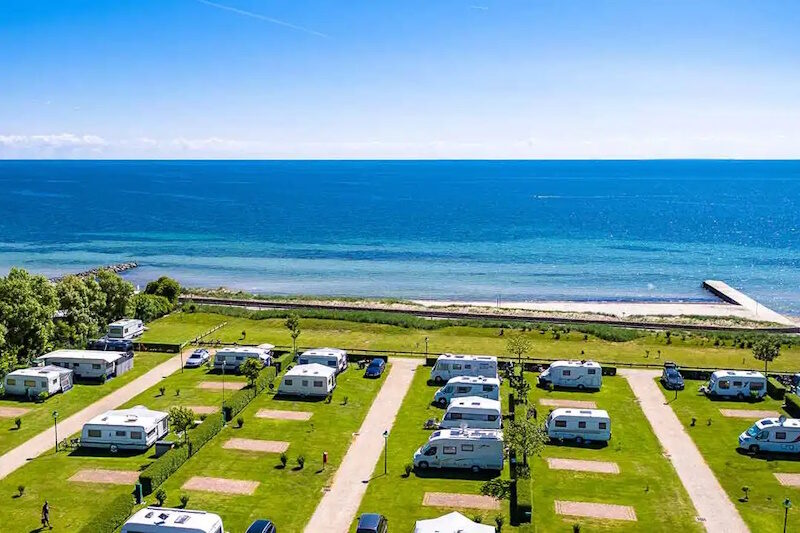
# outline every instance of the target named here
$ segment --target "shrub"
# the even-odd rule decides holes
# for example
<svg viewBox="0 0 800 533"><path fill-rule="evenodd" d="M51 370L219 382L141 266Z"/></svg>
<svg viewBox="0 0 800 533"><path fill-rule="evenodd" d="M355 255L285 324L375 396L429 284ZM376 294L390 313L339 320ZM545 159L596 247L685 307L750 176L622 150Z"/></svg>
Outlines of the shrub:
<svg viewBox="0 0 800 533"><path fill-rule="evenodd" d="M131 311L135 318L148 322L152 321L173 311L174 305L165 297L152 294L145 294L141 293L133 296L130 302Z"/></svg>
<svg viewBox="0 0 800 533"><path fill-rule="evenodd" d="M176 389L175 394L175 396L180 396L180 391L181 393L180 389Z"/></svg>
<svg viewBox="0 0 800 533"><path fill-rule="evenodd" d="M504 519L503 515L496 515L494 519L496 526L497 531L500 532L502 529L503 524L504 526Z"/></svg>
<svg viewBox="0 0 800 533"><path fill-rule="evenodd" d="M777 400L783 400L786 393L786 387L781 383L774 378L768 378L767 383L767 391L770 397Z"/></svg>
<svg viewBox="0 0 800 533"><path fill-rule="evenodd" d="M342 400L341 406L342 405L344 406L348 404L349 398L348 396L344 396Z"/></svg>
<svg viewBox="0 0 800 533"><path fill-rule="evenodd" d="M296 460L297 464L299 468L300 469L304 468L305 459L303 455L299 455Z"/></svg>
<svg viewBox="0 0 800 533"><path fill-rule="evenodd" d="M37 396L37 401L40 402L44 402L49 396L48 392L44 391L41 391Z"/></svg>
<svg viewBox="0 0 800 533"><path fill-rule="evenodd" d="M79 531L79 533L114 533L128 518L132 513L135 503L132 494L126 493L118 496L108 501L104 501L102 506L97 506L98 513L91 517L89 521Z"/></svg>
<svg viewBox="0 0 800 533"><path fill-rule="evenodd" d="M411 473L413 470L413 465L409 463L407 463L404 468L405 472L405 477L409 477Z"/></svg>
<svg viewBox="0 0 800 533"><path fill-rule="evenodd" d="M580 523L577 523L573 524L573 533L580 533L581 529Z"/></svg>
<svg viewBox="0 0 800 533"><path fill-rule="evenodd" d="M147 295L154 295L163 298L173 305L177 304L181 289L180 285L177 281L166 276L160 276L157 280L149 282L146 286L144 293Z"/></svg>
<svg viewBox="0 0 800 533"><path fill-rule="evenodd" d="M795 418L800 417L800 398L798 395L791 393L786 393L784 397L785 408L787 412Z"/></svg>
<svg viewBox="0 0 800 533"><path fill-rule="evenodd" d="M240 416L238 416L236 421L238 429L239 428L241 428L244 424L244 418Z"/></svg>
<svg viewBox="0 0 800 533"><path fill-rule="evenodd" d="M155 493L155 497L158 503L159 508L160 507L164 507L163 506L167 498L167 494L165 490L163 489L158 489Z"/></svg>
<svg viewBox="0 0 800 533"><path fill-rule="evenodd" d="M481 515L474 515L473 520L473 522L480 524L480 522L481 524L483 519Z"/></svg>
<svg viewBox="0 0 800 533"><path fill-rule="evenodd" d="M188 495L184 494L180 496L180 499L182 508L186 508L190 499Z"/></svg>
<svg viewBox="0 0 800 533"><path fill-rule="evenodd" d="M160 386L159 389L160 396L164 396L165 394L166 388L164 386Z"/></svg>
<svg viewBox="0 0 800 533"><path fill-rule="evenodd" d="M16 417L14 422L17 429L18 431L21 427L22 423L22 419L20 417Z"/></svg>
<svg viewBox="0 0 800 533"><path fill-rule="evenodd" d="M22 497L25 491L25 485L19 484L21 485L18 485L17 489L20 497Z"/></svg>
<svg viewBox="0 0 800 533"><path fill-rule="evenodd" d="M281 453L280 456L280 461L283 467L285 468L287 464L288 460L288 455L287 457L286 453Z"/></svg>

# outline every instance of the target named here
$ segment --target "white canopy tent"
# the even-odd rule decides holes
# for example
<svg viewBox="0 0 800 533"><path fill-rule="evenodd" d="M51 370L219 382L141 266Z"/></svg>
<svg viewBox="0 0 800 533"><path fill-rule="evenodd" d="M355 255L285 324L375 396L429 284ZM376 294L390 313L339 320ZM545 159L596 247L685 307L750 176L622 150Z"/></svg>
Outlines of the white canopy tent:
<svg viewBox="0 0 800 533"><path fill-rule="evenodd" d="M416 520L414 533L495 533L495 528L491 526L476 523L470 520L458 512L453 512L438 518L425 520Z"/></svg>

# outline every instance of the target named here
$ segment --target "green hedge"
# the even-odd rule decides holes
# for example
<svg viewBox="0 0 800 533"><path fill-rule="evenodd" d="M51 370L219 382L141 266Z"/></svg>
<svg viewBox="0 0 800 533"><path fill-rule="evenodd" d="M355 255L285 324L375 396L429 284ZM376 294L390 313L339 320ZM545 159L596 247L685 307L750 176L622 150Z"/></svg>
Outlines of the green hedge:
<svg viewBox="0 0 800 533"><path fill-rule="evenodd" d="M791 415L796 418L800 417L800 396L792 393L786 393L784 397L785 406L785 410Z"/></svg>
<svg viewBox="0 0 800 533"><path fill-rule="evenodd" d="M240 412L260 393L267 389L271 379L275 379L276 375L276 370L274 366L269 366L262 370L255 382L255 388L248 387L241 389L229 397L223 404L223 411L226 420L230 420Z"/></svg>
<svg viewBox="0 0 800 533"><path fill-rule="evenodd" d="M120 495L113 499L98 506L99 512L90 518L89 522L80 529L78 533L114 533L128 518L132 513L135 504L134 499L132 494L129 493Z"/></svg>
<svg viewBox="0 0 800 533"><path fill-rule="evenodd" d="M515 474L517 495L516 516L512 517L512 522L515 524L531 523L532 505L533 496L532 493L532 460L529 464L528 477L521 477ZM525 419L526 415L526 405L519 405L514 409L520 411L520 419ZM524 459L521 453L517 453L518 466L522 466Z"/></svg>
<svg viewBox="0 0 800 533"><path fill-rule="evenodd" d="M786 392L786 387L781 383L774 378L769 377L767 381L767 391L770 397L777 400L783 400L785 396Z"/></svg>

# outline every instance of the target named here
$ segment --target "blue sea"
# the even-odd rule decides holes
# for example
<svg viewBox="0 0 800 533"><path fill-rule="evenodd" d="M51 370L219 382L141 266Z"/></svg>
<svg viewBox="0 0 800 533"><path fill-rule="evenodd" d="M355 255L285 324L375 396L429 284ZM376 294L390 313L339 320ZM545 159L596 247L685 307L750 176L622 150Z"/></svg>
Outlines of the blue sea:
<svg viewBox="0 0 800 533"><path fill-rule="evenodd" d="M722 279L779 311L800 314L800 161L212 161L0 161L0 273L15 265L50 276L132 259L142 265L125 276L138 285L165 273L190 286L224 286L262 293L378 296L433 299L528 300L711 300L700 287L704 278Z"/></svg>

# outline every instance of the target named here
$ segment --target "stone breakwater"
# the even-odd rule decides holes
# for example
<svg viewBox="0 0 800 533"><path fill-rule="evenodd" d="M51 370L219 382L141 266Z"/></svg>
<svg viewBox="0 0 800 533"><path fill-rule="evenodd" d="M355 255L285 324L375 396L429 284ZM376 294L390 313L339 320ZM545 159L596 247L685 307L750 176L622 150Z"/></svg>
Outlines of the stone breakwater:
<svg viewBox="0 0 800 533"><path fill-rule="evenodd" d="M126 262L103 266L88 270L72 274L81 277L92 277L97 275L102 270L109 270L118 274L138 267L138 263L134 261ZM57 282L67 275L50 278L50 281Z"/></svg>

